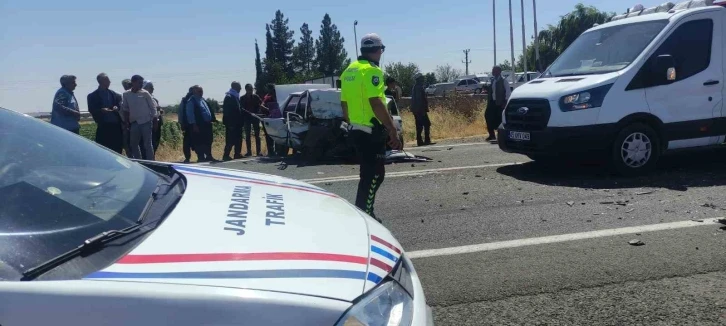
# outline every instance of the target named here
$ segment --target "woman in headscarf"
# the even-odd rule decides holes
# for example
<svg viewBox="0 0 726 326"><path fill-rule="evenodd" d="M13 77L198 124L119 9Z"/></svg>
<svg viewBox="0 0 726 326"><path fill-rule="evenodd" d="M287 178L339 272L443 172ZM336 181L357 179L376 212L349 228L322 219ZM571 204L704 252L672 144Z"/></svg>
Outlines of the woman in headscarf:
<svg viewBox="0 0 726 326"><path fill-rule="evenodd" d="M156 104L158 116L158 124L155 125L158 127L152 130L152 141L154 152L156 153L160 143L161 134L161 130L163 123L163 115L164 113L159 104L159 102L153 94L154 92L154 87L153 83L149 80L145 80L143 84L143 89L149 92L152 96L152 98Z"/></svg>

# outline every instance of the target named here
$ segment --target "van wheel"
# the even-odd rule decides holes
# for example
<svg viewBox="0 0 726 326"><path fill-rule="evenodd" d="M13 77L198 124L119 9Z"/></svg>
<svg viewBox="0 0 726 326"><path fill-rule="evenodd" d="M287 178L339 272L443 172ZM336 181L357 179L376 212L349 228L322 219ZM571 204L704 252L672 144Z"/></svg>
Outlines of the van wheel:
<svg viewBox="0 0 726 326"><path fill-rule="evenodd" d="M618 174L626 176L635 176L644 174L652 170L656 164L661 154L660 140L656 132L650 127L644 124L639 123L635 123L621 130L616 137L612 147L611 160L613 166Z"/></svg>

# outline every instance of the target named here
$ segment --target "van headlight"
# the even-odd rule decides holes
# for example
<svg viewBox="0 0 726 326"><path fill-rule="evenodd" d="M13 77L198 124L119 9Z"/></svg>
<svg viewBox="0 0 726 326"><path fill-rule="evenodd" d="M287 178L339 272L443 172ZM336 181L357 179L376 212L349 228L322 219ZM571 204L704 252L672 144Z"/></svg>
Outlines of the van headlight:
<svg viewBox="0 0 726 326"><path fill-rule="evenodd" d="M601 86L595 88L562 97L559 102L561 111L565 112L600 107L603 102L605 97L613 84L609 84Z"/></svg>
<svg viewBox="0 0 726 326"><path fill-rule="evenodd" d="M337 326L410 326L413 318L413 301L411 277L401 259L398 267L376 287L356 300L353 305L336 324Z"/></svg>

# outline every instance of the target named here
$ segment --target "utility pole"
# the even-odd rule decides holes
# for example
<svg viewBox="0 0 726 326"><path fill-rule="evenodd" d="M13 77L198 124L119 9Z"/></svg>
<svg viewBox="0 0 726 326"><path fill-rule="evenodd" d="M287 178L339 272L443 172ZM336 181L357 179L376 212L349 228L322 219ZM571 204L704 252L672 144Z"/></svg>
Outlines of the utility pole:
<svg viewBox="0 0 726 326"><path fill-rule="evenodd" d="M360 56L359 55L358 48L359 46L357 36L357 32L356 28L358 24L358 22L356 19L354 22L354 36L355 40L354 40L356 52L356 57Z"/></svg>
<svg viewBox="0 0 726 326"><path fill-rule="evenodd" d="M535 50L535 58L536 68L539 72L543 72L543 69L541 65L539 51L539 40L538 36L537 17L536 0L533 0L533 4L534 24L534 28Z"/></svg>
<svg viewBox="0 0 726 326"><path fill-rule="evenodd" d="M465 63L466 70L466 74L468 77L469 73L469 65L471 62L468 57L470 50L471 49L465 49L467 50L463 50L463 51L465 55L465 61L462 62Z"/></svg>
<svg viewBox="0 0 726 326"><path fill-rule="evenodd" d="M492 0L493 8L493 37L494 47L493 45L494 53L494 66L498 65L499 63L497 60L497 52L496 31L496 0Z"/></svg>
<svg viewBox="0 0 726 326"><path fill-rule="evenodd" d="M512 12L512 0L509 0L509 8L510 30L510 35L511 57L511 62L512 70L511 75L512 83L516 83L515 71L516 71L515 67L514 44L513 23Z"/></svg>
<svg viewBox="0 0 726 326"><path fill-rule="evenodd" d="M528 77L527 72L528 71L527 62L526 36L525 29L525 15L524 0L521 0L521 7L522 29L522 34L523 56L523 62L524 82L528 81Z"/></svg>

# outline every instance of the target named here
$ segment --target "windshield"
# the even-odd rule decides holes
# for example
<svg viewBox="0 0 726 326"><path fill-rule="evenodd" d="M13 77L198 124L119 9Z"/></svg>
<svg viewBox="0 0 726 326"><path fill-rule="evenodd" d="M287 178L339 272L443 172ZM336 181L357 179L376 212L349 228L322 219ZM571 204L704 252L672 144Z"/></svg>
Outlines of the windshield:
<svg viewBox="0 0 726 326"><path fill-rule="evenodd" d="M124 228L135 223L157 183L157 175L133 162L83 138L45 122L4 109L0 109L0 194L0 252L0 279L9 274L18 273L74 248L88 238L105 231Z"/></svg>
<svg viewBox="0 0 726 326"><path fill-rule="evenodd" d="M550 77L595 74L602 74L617 71L629 66L632 62L663 29L667 24L668 20L662 20L639 23L620 25L584 33L557 59L543 76Z"/></svg>

